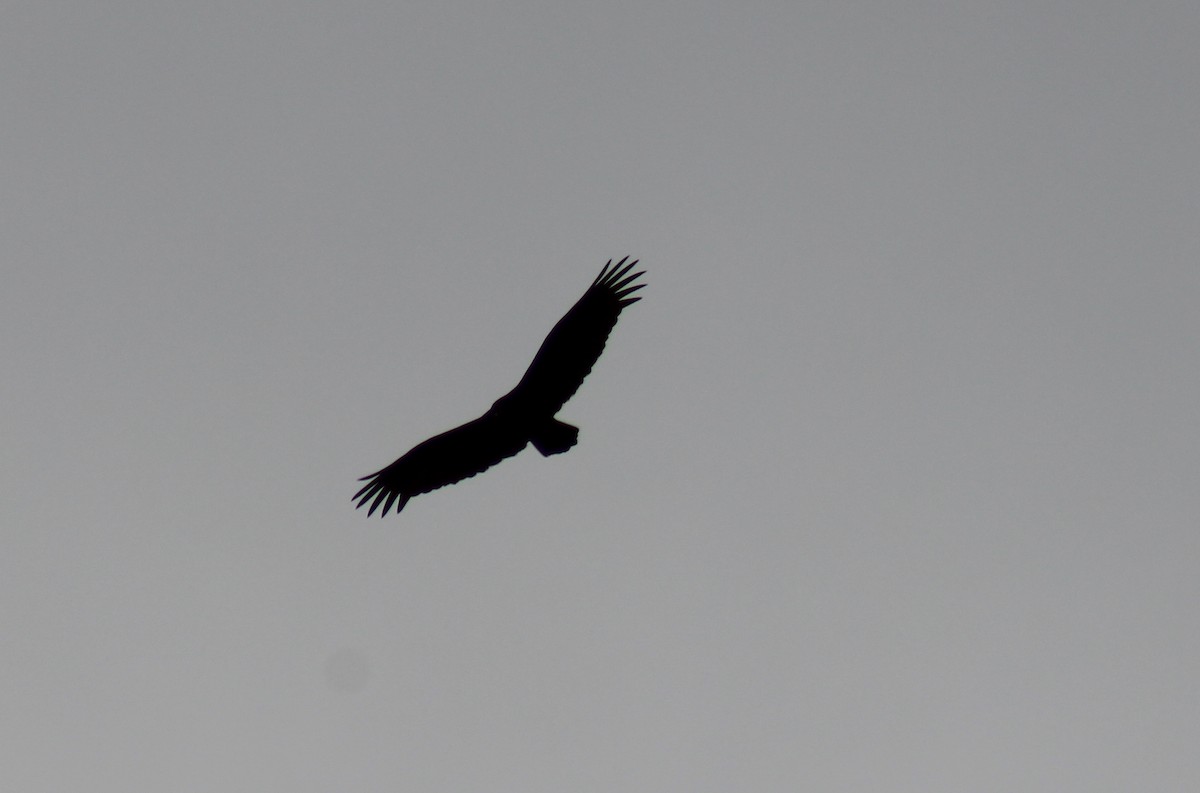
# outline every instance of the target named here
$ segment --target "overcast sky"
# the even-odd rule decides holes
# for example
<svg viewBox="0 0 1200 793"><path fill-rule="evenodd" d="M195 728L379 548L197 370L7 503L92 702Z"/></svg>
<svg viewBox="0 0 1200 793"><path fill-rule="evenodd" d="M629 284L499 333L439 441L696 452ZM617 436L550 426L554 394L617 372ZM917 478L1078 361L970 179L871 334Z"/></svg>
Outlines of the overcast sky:
<svg viewBox="0 0 1200 793"><path fill-rule="evenodd" d="M1186 2L369 2L9 0L0 32L0 362L0 776L10 791L516 791L1126 792L1200 790L1200 361L1200 91L1200 6ZM479 477L416 499L385 521L352 509L356 481L427 437L477 416L517 381L546 333L611 257L640 256L648 283L562 419L582 427L579 446L547 460L530 450Z"/></svg>

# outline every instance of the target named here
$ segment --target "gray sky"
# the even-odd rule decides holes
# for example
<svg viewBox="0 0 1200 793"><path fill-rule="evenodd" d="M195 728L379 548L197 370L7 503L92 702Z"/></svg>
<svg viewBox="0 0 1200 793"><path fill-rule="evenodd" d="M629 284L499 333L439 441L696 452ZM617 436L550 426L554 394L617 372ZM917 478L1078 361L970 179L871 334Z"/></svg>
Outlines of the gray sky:
<svg viewBox="0 0 1200 793"><path fill-rule="evenodd" d="M0 35L2 286L0 293L0 526L0 775L21 791L920 791L1188 791L1200 788L1200 511L1199 331L1200 7L1188 2L810 3L8 2ZM350 504L356 481L430 435L476 416L515 383L546 333L610 257L641 256L649 285L620 322L590 379L560 417L583 428L578 447L550 460L528 451L478 478L413 500L398 518L368 520Z"/></svg>

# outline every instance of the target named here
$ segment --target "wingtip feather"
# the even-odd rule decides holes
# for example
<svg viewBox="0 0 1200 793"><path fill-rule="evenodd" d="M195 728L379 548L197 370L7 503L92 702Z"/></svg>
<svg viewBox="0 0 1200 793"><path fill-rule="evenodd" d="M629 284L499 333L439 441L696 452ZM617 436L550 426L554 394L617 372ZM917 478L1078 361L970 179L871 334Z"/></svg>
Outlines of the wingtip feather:
<svg viewBox="0 0 1200 793"><path fill-rule="evenodd" d="M381 488L368 511L368 516L369 518L381 503L389 494L387 490Z"/></svg>
<svg viewBox="0 0 1200 793"><path fill-rule="evenodd" d="M607 273L612 264L612 259L609 259L605 266L602 269L600 273L593 282L592 286L594 286L601 282L606 276Z"/></svg>
<svg viewBox="0 0 1200 793"><path fill-rule="evenodd" d="M625 264L625 258L613 270L604 282L606 287L611 287L623 278L638 262L637 260Z"/></svg>
<svg viewBox="0 0 1200 793"><path fill-rule="evenodd" d="M644 270L633 274L619 281L612 284L611 287L614 291L618 291L624 288L638 278L645 274Z"/></svg>

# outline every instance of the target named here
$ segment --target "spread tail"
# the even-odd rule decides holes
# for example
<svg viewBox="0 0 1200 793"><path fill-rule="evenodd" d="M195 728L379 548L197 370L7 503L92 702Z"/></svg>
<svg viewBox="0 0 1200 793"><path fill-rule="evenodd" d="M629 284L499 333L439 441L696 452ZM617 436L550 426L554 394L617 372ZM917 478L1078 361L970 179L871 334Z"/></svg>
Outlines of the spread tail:
<svg viewBox="0 0 1200 793"><path fill-rule="evenodd" d="M575 426L553 419L539 426L531 435L531 441L535 448L544 456L548 456L565 452L577 443L579 429Z"/></svg>

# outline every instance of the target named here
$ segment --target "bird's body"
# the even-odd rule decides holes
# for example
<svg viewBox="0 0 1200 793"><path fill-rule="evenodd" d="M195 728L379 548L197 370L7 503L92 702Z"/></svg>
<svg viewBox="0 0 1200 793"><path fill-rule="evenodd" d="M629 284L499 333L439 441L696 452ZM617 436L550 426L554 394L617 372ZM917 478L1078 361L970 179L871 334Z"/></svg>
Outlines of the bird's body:
<svg viewBox="0 0 1200 793"><path fill-rule="evenodd" d="M643 272L627 275L636 263L622 259L614 268L611 259L579 301L552 329L522 379L511 392L497 400L483 416L421 443L387 467L361 479L367 483L354 497L359 508L370 502L369 515L382 506L381 517L394 505L398 513L411 497L466 479L521 451L530 442L544 457L565 452L577 443L578 429L553 417L575 392L599 357L622 309L641 298L628 296L645 285L631 285Z"/></svg>

